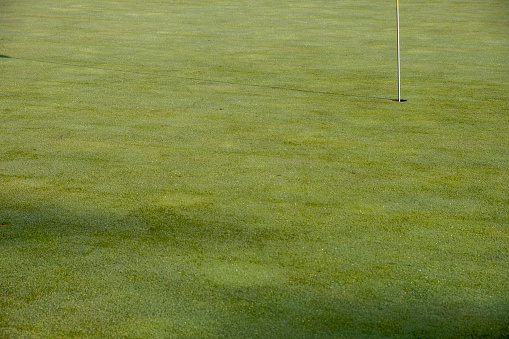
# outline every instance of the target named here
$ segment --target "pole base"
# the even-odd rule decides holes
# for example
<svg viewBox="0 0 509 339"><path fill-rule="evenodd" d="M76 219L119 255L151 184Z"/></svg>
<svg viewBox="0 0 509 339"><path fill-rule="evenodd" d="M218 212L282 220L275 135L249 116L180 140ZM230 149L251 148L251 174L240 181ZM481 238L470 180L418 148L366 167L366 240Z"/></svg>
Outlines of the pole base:
<svg viewBox="0 0 509 339"><path fill-rule="evenodd" d="M392 101L397 102L405 102L408 100L402 99L392 99Z"/></svg>

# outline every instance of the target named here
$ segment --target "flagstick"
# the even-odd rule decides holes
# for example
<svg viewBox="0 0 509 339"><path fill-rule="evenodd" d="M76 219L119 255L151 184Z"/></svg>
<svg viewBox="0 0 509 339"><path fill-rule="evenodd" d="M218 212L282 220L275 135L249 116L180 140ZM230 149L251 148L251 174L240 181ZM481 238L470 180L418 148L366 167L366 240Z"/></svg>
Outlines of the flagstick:
<svg viewBox="0 0 509 339"><path fill-rule="evenodd" d="M400 42L399 21L399 0L396 0L396 8L397 28L397 63L398 83L398 102L401 102L401 92L400 71Z"/></svg>

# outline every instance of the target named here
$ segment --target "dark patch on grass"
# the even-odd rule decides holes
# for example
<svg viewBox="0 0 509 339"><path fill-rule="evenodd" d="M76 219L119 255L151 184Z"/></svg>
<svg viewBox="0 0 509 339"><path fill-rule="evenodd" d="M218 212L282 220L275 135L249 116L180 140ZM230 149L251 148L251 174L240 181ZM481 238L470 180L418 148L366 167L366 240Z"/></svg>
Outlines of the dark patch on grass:
<svg viewBox="0 0 509 339"><path fill-rule="evenodd" d="M21 266L33 270L39 261L44 263L48 278L40 278L38 269L28 276L30 284L17 288L12 276L6 277L0 302L17 304L23 307L50 302L58 286L66 286L61 295L73 298L67 309L53 311L76 320L84 315L72 311L80 307L91 313L88 297L101 305L102 316L114 321L118 318L130 319L138 314L152 314L153 319L164 316L175 316L183 308L182 319L196 324L206 318L203 307L215 314L207 328L219 337L249 332L255 337L286 337L303 338L316 337L331 338L361 332L379 336L404 335L422 337L438 335L437 328L442 328L449 333L475 334L481 336L488 333L495 337L505 332L502 319L508 313L505 305L477 306L474 300L460 304L435 300L434 286L415 279L411 284L403 278L399 281L389 278L398 272L396 266L378 265L377 269L388 276L385 280L364 271L370 269L364 265L338 261L336 256L316 256L310 248L317 241L300 237L298 230L256 228L230 217L219 215L209 205L196 210L151 206L141 207L122 217L110 217L100 214L88 215L53 205L29 204L22 206L0 201L2 206L9 207L9 222L18 227L0 228L0 243L13 256L23 252ZM474 313L475 307L481 307L486 314ZM121 290L120 301L107 297L114 292L118 299ZM473 323L462 330L457 324ZM406 291L404 287L414 285L415 289ZM489 325L482 325L491 318Z"/></svg>
<svg viewBox="0 0 509 339"><path fill-rule="evenodd" d="M230 246L261 247L270 242L277 241L290 241L299 237L295 234L286 230L248 227L241 221L236 224L234 220L230 220L221 217L209 212L210 219L206 220L199 220L170 208L158 207L151 207L153 208L142 209L132 212L130 216L135 222L138 225L142 239L156 243L168 243L177 246L191 247L197 249L205 245L209 246L214 243L223 246L230 244Z"/></svg>

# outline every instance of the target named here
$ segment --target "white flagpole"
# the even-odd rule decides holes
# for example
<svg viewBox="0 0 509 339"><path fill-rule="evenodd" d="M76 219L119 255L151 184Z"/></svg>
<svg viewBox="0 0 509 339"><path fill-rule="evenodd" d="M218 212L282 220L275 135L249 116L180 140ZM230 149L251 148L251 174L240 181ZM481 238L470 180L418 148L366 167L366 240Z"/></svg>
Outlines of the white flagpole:
<svg viewBox="0 0 509 339"><path fill-rule="evenodd" d="M397 29L397 64L398 84L398 102L401 102L401 88L400 67L400 40L399 19L399 0L396 0L396 9Z"/></svg>

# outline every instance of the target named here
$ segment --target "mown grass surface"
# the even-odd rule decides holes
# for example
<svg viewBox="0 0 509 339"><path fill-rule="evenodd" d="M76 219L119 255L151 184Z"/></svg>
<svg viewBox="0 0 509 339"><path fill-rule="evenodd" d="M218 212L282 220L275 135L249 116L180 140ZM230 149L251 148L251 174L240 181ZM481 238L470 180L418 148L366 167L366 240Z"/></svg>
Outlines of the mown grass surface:
<svg viewBox="0 0 509 339"><path fill-rule="evenodd" d="M254 338L365 337L504 337L509 334L508 193L508 4L504 1L402 1L403 103L396 103L394 3L387 1L294 1L287 3L272 1L68 1L1 1L0 82L0 338L96 337Z"/></svg>

